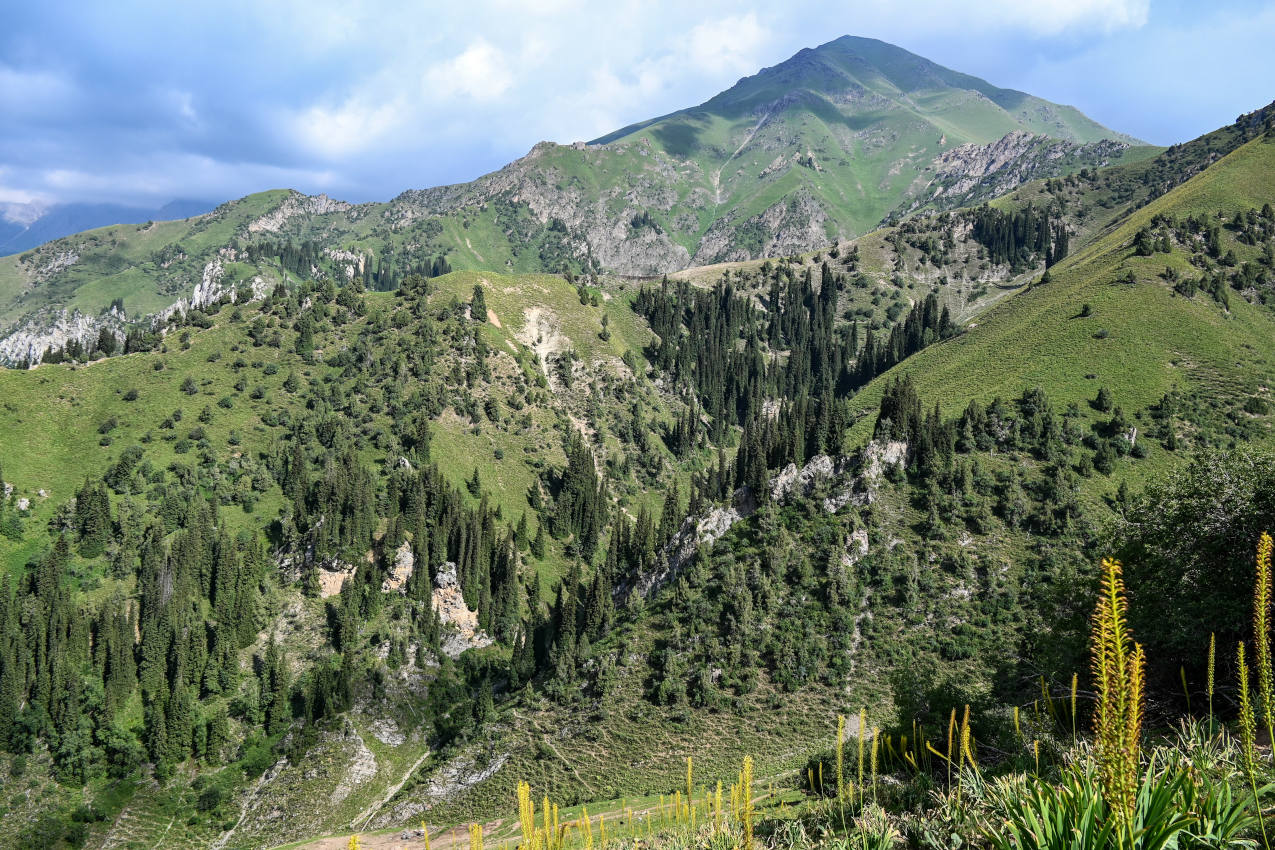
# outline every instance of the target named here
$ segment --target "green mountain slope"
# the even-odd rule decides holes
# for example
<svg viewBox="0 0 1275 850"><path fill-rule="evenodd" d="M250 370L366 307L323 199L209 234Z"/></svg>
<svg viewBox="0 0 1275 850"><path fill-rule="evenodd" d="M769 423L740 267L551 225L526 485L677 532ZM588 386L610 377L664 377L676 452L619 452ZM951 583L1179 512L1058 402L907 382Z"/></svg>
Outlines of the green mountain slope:
<svg viewBox="0 0 1275 850"><path fill-rule="evenodd" d="M703 105L618 131L592 144L539 144L524 157L471 183L405 192L388 203L355 205L278 190L225 204L208 215L180 222L105 228L48 243L22 255L0 258L0 362L26 362L73 339L88 343L104 329L122 336L128 321L139 321L183 299L201 301L259 277L259 290L277 282L244 249L267 241L314 245L307 262L336 277L368 271L368 284L385 287L441 257L451 267L509 273L574 272L652 275L713 263L804 252L867 232L895 210L966 203L1000 194L1028 180L1144 157L1154 151L1065 107L963 75L881 42L845 36L745 79ZM124 313L109 310L121 298Z"/></svg>
<svg viewBox="0 0 1275 850"><path fill-rule="evenodd" d="M1269 109L1154 157L1021 186L992 205L919 216L801 257L725 263L654 281L474 271L379 276L360 256L316 241L350 227L378 228L339 203L281 192L168 227L186 251L155 244L130 256L149 269L199 269L201 296L111 357L65 350L34 368L0 373L0 533L0 774L7 778L0 838L17 846L265 846L362 829L448 828L511 816L519 780L565 804L598 800L619 819L683 786L688 755L701 782L729 781L743 756L754 755L758 779L792 792L811 754L827 745L836 717L869 705L869 723L922 759L918 733L938 742L952 712L973 704L983 754L1018 753L1064 700L1023 715L1025 738L1010 718L1083 669L1092 566L1133 486L1179 467L1192 451L1271 442L1275 150ZM144 232L107 230L41 249L8 273L55 264L65 247L110 251ZM947 781L939 764L908 770L888 743L903 799L926 799ZM1224 611L1218 639L1247 629L1248 611ZM410 268L444 271L420 245ZM1070 730L1042 734L1051 761Z"/></svg>
<svg viewBox="0 0 1275 850"><path fill-rule="evenodd" d="M699 164L699 180L712 200L715 220L701 236L692 258L696 264L811 248L820 228L827 239L858 235L872 228L904 195L912 181L939 156L962 144L987 145L1017 131L1083 144L1109 139L1128 146L1136 141L1102 127L1070 107L1059 106L1021 92L1000 89L880 41L847 36L813 49L803 50L785 62L747 78L701 105L620 130L596 140L603 143L648 142L656 149ZM782 201L802 205L804 215L812 219L803 235L785 233L795 227L776 206ZM1080 158L1103 165L1119 156L1120 145L1090 147ZM745 243L759 216L766 217L765 240L751 249Z"/></svg>
<svg viewBox="0 0 1275 850"><path fill-rule="evenodd" d="M1198 403L1237 410L1249 397L1265 398L1275 370L1269 344L1275 326L1257 291L1235 276L1245 263L1262 270L1262 251L1226 225L1237 214L1261 208L1275 197L1275 141L1268 134L1246 142L1180 186L1120 219L1051 270L1051 281L1021 293L980 318L975 330L924 352L900 366L898 372L912 375L922 396L953 414L971 398L989 400L996 395L1008 396L1026 386L1043 386L1057 402L1085 404L1104 385L1135 410L1154 404L1169 392L1198 397ZM1210 258L1200 233L1182 234L1182 223L1191 216L1221 225L1222 256ZM1189 298L1175 286L1176 281L1220 276L1224 279L1219 298L1201 289ZM1134 239L1142 229L1168 239L1169 251L1139 257ZM881 384L867 388L855 402L870 407L881 392ZM871 430L866 420L852 433L863 439ZM1224 430L1214 438L1231 442Z"/></svg>

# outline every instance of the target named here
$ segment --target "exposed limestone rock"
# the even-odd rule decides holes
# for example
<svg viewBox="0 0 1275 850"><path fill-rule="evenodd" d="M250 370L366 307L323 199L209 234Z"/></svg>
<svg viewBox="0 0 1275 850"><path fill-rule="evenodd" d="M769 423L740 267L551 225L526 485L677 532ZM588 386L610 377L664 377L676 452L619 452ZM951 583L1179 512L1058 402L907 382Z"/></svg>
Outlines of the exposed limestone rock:
<svg viewBox="0 0 1275 850"><path fill-rule="evenodd" d="M117 309L113 308L98 316L87 316L77 311L62 310L38 314L30 317L19 327L0 340L0 364L13 364L26 361L33 365L38 364L48 348L64 349L70 341L78 341L86 345L97 340L103 328L109 329L119 342L123 342L126 315Z"/></svg>
<svg viewBox="0 0 1275 850"><path fill-rule="evenodd" d="M476 612L468 607L458 581L456 564L448 562L441 566L435 578L432 604L443 624L452 627L445 630L441 641L443 652L454 659L467 649L487 647L493 643L493 639L480 629Z"/></svg>
<svg viewBox="0 0 1275 850"><path fill-rule="evenodd" d="M556 388L557 377L549 367L549 358L570 348L570 340L561 332L559 320L555 312L546 307L537 306L528 308L524 312L524 325L514 336L518 341L532 349L536 355L541 368L552 388Z"/></svg>
<svg viewBox="0 0 1275 850"><path fill-rule="evenodd" d="M806 465L799 469L792 462L774 478L770 482L771 498L777 502L783 503L794 493L804 497L809 495L818 483L829 479L838 471L837 465L831 457L826 455L816 455Z"/></svg>
<svg viewBox="0 0 1275 850"><path fill-rule="evenodd" d="M780 256L813 250L829 244L827 225L828 213L807 189L802 188L758 215L742 221L731 214L718 219L702 237L693 258L696 265L749 260L756 256ZM754 247L750 248L740 236L742 230L756 230L766 235L766 241L758 250Z"/></svg>
<svg viewBox="0 0 1275 850"><path fill-rule="evenodd" d="M769 481L768 487L772 502L782 504L792 499L809 497L823 483L836 488L821 504L826 512L834 513L849 504L863 505L873 502L888 468L907 462L908 443L895 441L883 443L874 441L855 459L817 455L800 468L792 463ZM656 568L638 576L629 584L617 587L616 595L646 597L673 579L702 546L710 546L728 532L735 523L751 515L756 508L756 501L746 487L735 492L731 505L714 507L701 517L688 517L660 553ZM851 535L842 561L850 567L868 552L867 531L860 530Z"/></svg>
<svg viewBox="0 0 1275 850"><path fill-rule="evenodd" d="M192 309L199 309L229 296L232 303L237 302L240 288L223 283L224 269L220 257L207 263L204 268L200 282L196 285L189 298L181 298L155 315L152 324L159 327L174 315L187 313ZM264 298L270 294L270 285L259 275L248 282L252 293L249 301L256 301Z"/></svg>
<svg viewBox="0 0 1275 850"><path fill-rule="evenodd" d="M395 552L395 558L386 577L383 582L382 592L394 591L405 592L406 583L413 573L414 567L414 557L410 543L405 541Z"/></svg>
<svg viewBox="0 0 1275 850"><path fill-rule="evenodd" d="M990 144L964 144L940 153L932 162L930 168L908 188L910 199L899 206L891 215L904 215L926 206L942 210L972 205L1004 194L1026 182L1060 175L1073 168L1079 162L1095 167L1107 166L1130 146L1126 143L1110 140L1082 144L1017 130Z"/></svg>
<svg viewBox="0 0 1275 850"><path fill-rule="evenodd" d="M35 271L34 276L36 281L43 281L76 264L80 259L79 254L72 250L67 250L59 253Z"/></svg>
<svg viewBox="0 0 1275 850"><path fill-rule="evenodd" d="M669 581L693 556L700 545L710 546L740 520L751 513L751 504L746 512L741 512L740 508L733 504L731 506L714 508L701 518L689 517L685 519L682 526L660 553L657 570L639 576L631 587L620 588L621 592L633 593L640 597L645 597Z"/></svg>
<svg viewBox="0 0 1275 850"><path fill-rule="evenodd" d="M341 775L341 780L330 796L330 803L334 805L341 802L361 786L374 779L379 769L375 756L354 727L346 720L345 736L352 748L348 765Z"/></svg>
<svg viewBox="0 0 1275 850"><path fill-rule="evenodd" d="M851 534L846 548L843 554L842 561L846 567L851 567L858 563L868 552L869 548L868 534L866 529L858 529Z"/></svg>
<svg viewBox="0 0 1275 850"><path fill-rule="evenodd" d="M361 253L331 248L326 248L323 254L338 263L345 263L344 270L346 279L351 280L357 275L363 274L367 257Z"/></svg>
<svg viewBox="0 0 1275 850"><path fill-rule="evenodd" d="M346 581L352 578L357 570L357 565L345 564L341 562L334 562L330 565L318 567L318 574L320 593L320 598L328 598L339 594Z"/></svg>
<svg viewBox="0 0 1275 850"><path fill-rule="evenodd" d="M379 716L370 723L368 727L372 734L380 743L396 747L405 743L406 737L401 729L394 719L384 716Z"/></svg>
<svg viewBox="0 0 1275 850"><path fill-rule="evenodd" d="M408 795L395 804L393 808L382 811L366 825L368 829L375 829L415 821L436 802L453 798L469 788L490 778L503 768L508 760L508 753L501 753L492 758L484 765L478 765L470 754L459 754L437 770L427 786Z"/></svg>
<svg viewBox="0 0 1275 850"><path fill-rule="evenodd" d="M293 191L278 207L248 224L247 229L250 233L267 232L278 233L292 217L300 215L320 215L348 210L353 206L347 202L334 200L324 194L309 196Z"/></svg>

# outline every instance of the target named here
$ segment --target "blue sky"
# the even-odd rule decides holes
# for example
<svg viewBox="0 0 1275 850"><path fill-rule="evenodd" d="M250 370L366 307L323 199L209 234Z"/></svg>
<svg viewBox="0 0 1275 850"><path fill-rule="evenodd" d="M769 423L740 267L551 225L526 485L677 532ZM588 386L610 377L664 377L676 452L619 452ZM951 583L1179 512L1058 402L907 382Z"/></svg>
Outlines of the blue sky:
<svg viewBox="0 0 1275 850"><path fill-rule="evenodd" d="M1163 145L1189 139L1275 99L1275 2L1119 0L946 0L722 3L709 0L469 0L462 4L287 0L229 0L219 4L117 0L111 3L6 1L0 42L0 203L95 201L154 204L177 198L220 200L284 185L358 201L390 198L401 190L469 180L521 155L542 138L566 143L701 102L743 76L843 34L879 37L950 67L1081 109L1103 124Z"/></svg>

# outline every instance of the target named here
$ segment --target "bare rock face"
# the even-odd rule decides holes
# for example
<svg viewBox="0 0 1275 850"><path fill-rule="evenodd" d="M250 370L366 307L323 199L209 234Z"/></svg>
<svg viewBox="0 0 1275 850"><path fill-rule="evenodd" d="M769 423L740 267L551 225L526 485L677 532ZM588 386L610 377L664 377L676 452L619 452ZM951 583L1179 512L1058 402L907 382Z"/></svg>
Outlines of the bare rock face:
<svg viewBox="0 0 1275 850"><path fill-rule="evenodd" d="M109 330L121 344L124 340L126 316L115 308L96 316L88 316L76 311L61 310L37 314L29 317L17 328L0 340L0 364L12 364L26 362L32 365L38 365L47 349L64 349L69 342L76 341L87 344L96 341L104 328Z"/></svg>
<svg viewBox="0 0 1275 850"><path fill-rule="evenodd" d="M436 576L432 602L434 608L438 613L442 623L451 627L445 630L442 640L443 652L454 659L467 649L487 647L493 643L493 639L480 629L476 612L468 607L458 581L456 564L447 561L439 570Z"/></svg>
<svg viewBox="0 0 1275 850"><path fill-rule="evenodd" d="M644 598L673 578L694 555L700 545L710 545L727 532L737 522L752 512L751 505L732 505L725 507L715 507L701 518L689 517L685 519L682 526L661 552L660 563L663 567L639 576L627 591Z"/></svg>
<svg viewBox="0 0 1275 850"><path fill-rule="evenodd" d="M847 546L844 551L842 561L847 567L851 567L858 563L868 553L869 547L868 533L866 529L859 529L851 533Z"/></svg>
<svg viewBox="0 0 1275 850"><path fill-rule="evenodd" d="M949 209L971 205L1004 194L1026 182L1064 174L1080 163L1095 167L1107 166L1130 146L1124 142L1105 140L1083 144L1017 130L990 144L964 144L940 153L932 162L929 169L909 187L907 199L891 215L903 215L927 206L937 209Z"/></svg>
<svg viewBox="0 0 1275 850"><path fill-rule="evenodd" d="M855 458L816 455L800 468L791 463L768 482L769 495L774 503L783 504L793 499L810 497L823 484L833 491L821 503L827 513L835 513L848 505L865 505L873 501L888 469L907 462L908 444L900 441L882 442L873 441ZM751 515L756 509L756 500L746 487L735 492L731 505L714 507L701 517L688 517L660 554L656 568L617 587L617 595L645 598L676 577L701 546L710 546L728 532L734 524ZM866 530L852 533L842 560L850 567L867 553L868 541Z"/></svg>
<svg viewBox="0 0 1275 850"><path fill-rule="evenodd" d="M394 561L383 583L382 592L394 591L405 592L406 584L413 572L415 562L411 546L409 542L404 541L396 551Z"/></svg>
<svg viewBox="0 0 1275 850"><path fill-rule="evenodd" d="M506 752L496 755L484 764L478 764L470 753L460 753L441 766L433 774L429 783L395 799L392 806L388 806L367 823L367 828L372 829L401 825L405 822L419 821L436 803L453 799L470 788L492 777L504 767L510 755Z"/></svg>
<svg viewBox="0 0 1275 850"><path fill-rule="evenodd" d="M824 509L832 514L848 504L864 505L873 503L886 473L890 468L906 463L908 455L908 443L899 441L882 442L874 440L866 446L855 463L857 474L842 482L831 495L824 499Z"/></svg>
<svg viewBox="0 0 1275 850"><path fill-rule="evenodd" d="M172 304L155 315L152 325L159 326L175 315L184 314L193 309L198 309L214 303L228 296L233 303L239 296L239 289L223 282L224 270L222 258L218 257L205 264L200 280L196 285L189 298L180 298ZM258 275L249 282L251 292L250 301L255 301L265 298L271 289L264 279ZM235 261L235 252L231 249L221 251L228 261Z"/></svg>
<svg viewBox="0 0 1275 850"><path fill-rule="evenodd" d="M332 562L331 564L320 566L318 570L318 578L321 598L328 598L339 594L346 581L354 577L358 566L341 562Z"/></svg>
<svg viewBox="0 0 1275 850"><path fill-rule="evenodd" d="M301 215L320 215L348 210L352 205L346 202L331 199L325 194L307 196L295 191L277 207L249 224L247 228L250 233L264 232L269 233L280 232L291 218Z"/></svg>
<svg viewBox="0 0 1275 850"><path fill-rule="evenodd" d="M803 497L810 494L818 482L830 479L838 470L838 466L829 455L816 455L806 465L799 469L795 464L791 463L780 472L770 483L771 498L777 502L784 503L793 493Z"/></svg>
<svg viewBox="0 0 1275 850"><path fill-rule="evenodd" d="M330 803L335 804L341 802L354 791L374 779L379 769L376 758L361 737L347 722L345 737L349 744L349 760L340 782L331 794Z"/></svg>
<svg viewBox="0 0 1275 850"><path fill-rule="evenodd" d="M693 264L698 265L749 260L757 256L781 256L813 250L825 246L831 241L827 231L828 213L809 191L803 188L770 207L760 214L744 220L729 214L717 220L702 237L693 258ZM741 236L744 231L753 231L765 234L764 244L757 246Z"/></svg>

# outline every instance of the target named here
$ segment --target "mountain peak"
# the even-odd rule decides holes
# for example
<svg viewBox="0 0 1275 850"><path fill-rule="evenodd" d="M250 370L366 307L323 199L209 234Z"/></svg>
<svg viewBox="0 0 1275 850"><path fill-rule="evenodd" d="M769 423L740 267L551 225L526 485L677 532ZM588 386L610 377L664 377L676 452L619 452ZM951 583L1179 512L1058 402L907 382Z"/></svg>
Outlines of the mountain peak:
<svg viewBox="0 0 1275 850"><path fill-rule="evenodd" d="M617 130L594 141L603 144L647 132L659 142L661 124L667 137L682 140L687 133L670 126L688 120L701 123L717 118L750 124L771 113L795 110L811 112L824 122L840 123L853 133L870 132L872 128L894 125L888 132L900 132L900 123L918 129L923 123L932 127L935 140L946 135L957 143L989 144L1018 129L1078 143L1113 140L1128 144L1141 144L1128 135L1110 130L1072 107L1054 103L1017 90L1000 87L978 77L955 71L893 44L871 38L845 35L815 47L802 49L784 61L743 78L728 89L697 106ZM675 142L668 151L681 157L691 153L691 146Z"/></svg>

